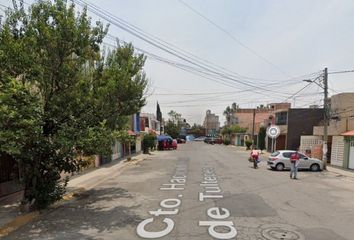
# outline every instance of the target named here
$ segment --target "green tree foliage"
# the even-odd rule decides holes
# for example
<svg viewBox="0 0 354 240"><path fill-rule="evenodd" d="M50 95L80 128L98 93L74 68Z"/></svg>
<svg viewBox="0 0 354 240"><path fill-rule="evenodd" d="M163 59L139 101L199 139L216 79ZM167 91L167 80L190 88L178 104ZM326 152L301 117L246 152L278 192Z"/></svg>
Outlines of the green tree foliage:
<svg viewBox="0 0 354 240"><path fill-rule="evenodd" d="M100 55L100 45L108 29L99 22L92 26L85 9L80 13L76 13L74 4L63 0L53 1L40 1L34 4L26 11L21 3L19 7L14 3L14 11L9 11L0 28L0 152L5 152L11 155L19 162L22 183L25 189L25 202L30 203L36 208L42 208L61 198L66 182L61 182L60 173L65 172L73 172L80 169L80 156L92 154L110 154L114 132L125 128L127 116L139 110L145 103L144 93L147 82L142 68L145 62L144 55L135 55L132 45L121 46L104 58Z"/></svg>
<svg viewBox="0 0 354 240"><path fill-rule="evenodd" d="M179 136L180 128L178 125L173 122L169 120L165 126L165 133L169 135L173 138L177 138Z"/></svg>
<svg viewBox="0 0 354 240"><path fill-rule="evenodd" d="M162 122L162 113L161 112L159 103L157 101L157 104L156 117L158 121Z"/></svg>
<svg viewBox="0 0 354 240"><path fill-rule="evenodd" d="M188 131L188 133L194 135L195 137L204 136L206 135L206 130L202 125L194 124Z"/></svg>
<svg viewBox="0 0 354 240"><path fill-rule="evenodd" d="M266 132L266 128L264 127L260 127L259 131L258 140L258 146L261 151L263 151L264 150L266 146L265 145Z"/></svg>
<svg viewBox="0 0 354 240"><path fill-rule="evenodd" d="M167 114L169 115L169 119L165 125L165 132L173 138L177 138L179 135L182 128L183 126L184 128L188 128L190 127L188 123L186 123L186 120L182 118L182 116L181 114L176 112L173 110L172 110Z"/></svg>
<svg viewBox="0 0 354 240"><path fill-rule="evenodd" d="M224 145L230 145L231 141L228 139L224 139L223 142Z"/></svg>
<svg viewBox="0 0 354 240"><path fill-rule="evenodd" d="M170 121L177 125L181 124L183 122L182 117L182 115L181 114L176 112L172 110L168 113L169 117L169 121Z"/></svg>
<svg viewBox="0 0 354 240"><path fill-rule="evenodd" d="M252 140L247 140L246 139L245 144L247 148L247 150L250 150L253 143Z"/></svg>
<svg viewBox="0 0 354 240"><path fill-rule="evenodd" d="M156 145L157 138L155 134L149 133L151 134L148 134L144 135L142 142L143 153L146 154L148 154L150 149L152 150L153 149L157 146Z"/></svg>
<svg viewBox="0 0 354 240"><path fill-rule="evenodd" d="M232 103L231 107L229 106L227 106L223 113L223 114L226 118L226 125L228 126L235 123L234 120L235 116L234 115L236 112L238 108L239 110L239 105L234 102L235 103Z"/></svg>
<svg viewBox="0 0 354 240"><path fill-rule="evenodd" d="M245 133L247 129L243 128L236 124L229 126L225 126L222 130L222 135L227 135L229 140L231 140L231 136L232 134L241 133Z"/></svg>

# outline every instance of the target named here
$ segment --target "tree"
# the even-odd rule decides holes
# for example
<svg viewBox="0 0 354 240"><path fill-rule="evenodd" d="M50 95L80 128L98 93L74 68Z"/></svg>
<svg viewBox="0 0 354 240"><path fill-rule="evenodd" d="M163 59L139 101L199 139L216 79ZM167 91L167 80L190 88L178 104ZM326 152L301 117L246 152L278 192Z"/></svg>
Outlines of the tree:
<svg viewBox="0 0 354 240"><path fill-rule="evenodd" d="M205 128L201 125L195 124L188 130L188 134L191 134L195 136L195 137L204 136L205 136L206 129L205 131Z"/></svg>
<svg viewBox="0 0 354 240"><path fill-rule="evenodd" d="M169 120L165 126L165 132L173 138L177 138L179 136L180 128L179 126L170 120Z"/></svg>
<svg viewBox="0 0 354 240"><path fill-rule="evenodd" d="M228 135L228 140L232 141L231 140L231 134L233 133L233 129L231 127L227 126L225 126L222 130L222 134L224 135Z"/></svg>
<svg viewBox="0 0 354 240"><path fill-rule="evenodd" d="M119 131L114 131L113 134L114 139L116 139L121 143L127 145L128 151L128 156L127 160L130 161L131 159L131 144L134 142L135 138L129 134L126 130L121 130Z"/></svg>
<svg viewBox="0 0 354 240"><path fill-rule="evenodd" d="M161 124L162 121L162 115L159 104L157 101L157 106L156 115L158 122L159 120Z"/></svg>
<svg viewBox="0 0 354 240"><path fill-rule="evenodd" d="M266 132L266 128L264 127L260 127L259 131L258 140L258 146L261 151L263 151L264 150L266 146L265 145Z"/></svg>
<svg viewBox="0 0 354 240"><path fill-rule="evenodd" d="M149 149L153 149L157 146L156 145L157 138L155 134L150 133L145 135L144 136L142 142L143 153L145 154L149 154Z"/></svg>
<svg viewBox="0 0 354 240"><path fill-rule="evenodd" d="M21 182L25 190L24 203L29 203L35 208L43 208L62 197L65 190L66 181L61 181L61 172L74 172L80 169L80 156L95 154L110 154L114 131L123 130L126 123L126 116L138 111L145 103L144 92L147 82L142 68L145 62L144 55L134 55L134 48L130 44L119 47L105 58L100 53L100 45L108 29L98 22L92 27L85 8L81 13L76 14L75 5L63 0L41 1L34 4L26 11L21 3L19 8L15 2L13 11L9 11L0 28L0 121L0 152L6 152L18 161L20 168Z"/></svg>
<svg viewBox="0 0 354 240"><path fill-rule="evenodd" d="M234 102L235 103L232 103L231 107L229 106L227 106L223 113L225 115L226 119L226 125L228 125L228 126L232 124L235 124L236 123L234 114L236 113L237 109L239 109L239 105Z"/></svg>
<svg viewBox="0 0 354 240"><path fill-rule="evenodd" d="M183 120L182 121L182 116L181 114L176 112L172 110L168 113L169 117L169 120L173 122L173 123L177 125L181 124Z"/></svg>
<svg viewBox="0 0 354 240"><path fill-rule="evenodd" d="M226 119L227 126L230 125L231 119L232 109L228 106L227 106L223 113L225 115Z"/></svg>
<svg viewBox="0 0 354 240"><path fill-rule="evenodd" d="M239 126L240 125L234 124L230 126L225 126L222 131L222 134L225 135L227 134L228 136L228 140L232 141L231 140L231 136L232 134L241 133L245 133L246 131L246 129Z"/></svg>

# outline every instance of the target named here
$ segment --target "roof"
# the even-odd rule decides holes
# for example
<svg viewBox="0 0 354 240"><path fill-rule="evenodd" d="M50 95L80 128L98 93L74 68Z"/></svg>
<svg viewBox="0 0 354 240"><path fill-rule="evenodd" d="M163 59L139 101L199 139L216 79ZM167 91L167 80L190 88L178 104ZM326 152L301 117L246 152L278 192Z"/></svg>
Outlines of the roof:
<svg viewBox="0 0 354 240"><path fill-rule="evenodd" d="M129 135L133 136L137 135L131 130L129 130L127 131Z"/></svg>
<svg viewBox="0 0 354 240"><path fill-rule="evenodd" d="M340 136L354 136L354 130L350 131L340 134L342 135Z"/></svg>

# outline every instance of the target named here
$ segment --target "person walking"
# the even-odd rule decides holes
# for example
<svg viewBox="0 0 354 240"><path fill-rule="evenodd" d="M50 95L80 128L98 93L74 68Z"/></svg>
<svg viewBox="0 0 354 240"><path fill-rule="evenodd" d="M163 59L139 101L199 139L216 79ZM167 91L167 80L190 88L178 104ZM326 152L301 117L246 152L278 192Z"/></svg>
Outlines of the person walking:
<svg viewBox="0 0 354 240"><path fill-rule="evenodd" d="M297 179L298 166L300 158L300 156L298 152L298 148L294 153L291 154L290 159L291 167L290 174L290 178L293 179Z"/></svg>
<svg viewBox="0 0 354 240"><path fill-rule="evenodd" d="M259 151L255 148L257 147L253 147L253 148L250 155L251 155L251 157L253 161L254 167L255 169L258 168L259 155Z"/></svg>

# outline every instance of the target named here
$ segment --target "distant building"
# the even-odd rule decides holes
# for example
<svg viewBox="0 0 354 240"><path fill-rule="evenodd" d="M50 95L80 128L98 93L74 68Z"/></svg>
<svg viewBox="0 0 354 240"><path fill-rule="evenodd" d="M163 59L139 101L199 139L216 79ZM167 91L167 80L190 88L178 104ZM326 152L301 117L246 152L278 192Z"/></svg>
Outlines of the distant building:
<svg viewBox="0 0 354 240"><path fill-rule="evenodd" d="M257 145L258 134L259 128L262 126L268 127L268 125L275 123L275 118L273 114L277 111L287 110L291 107L291 103L271 103L264 107L255 109L251 108L237 108L233 115L236 120L237 118L237 124L241 127L247 129L247 133L237 134L235 140L231 143L240 146L244 146L245 141L252 138L253 120L253 116L255 111L255 129L254 127L255 142Z"/></svg>
<svg viewBox="0 0 354 240"><path fill-rule="evenodd" d="M203 125L205 127L206 131L206 135L216 135L218 132L219 134L220 127L219 116L212 114L210 110L207 110Z"/></svg>

